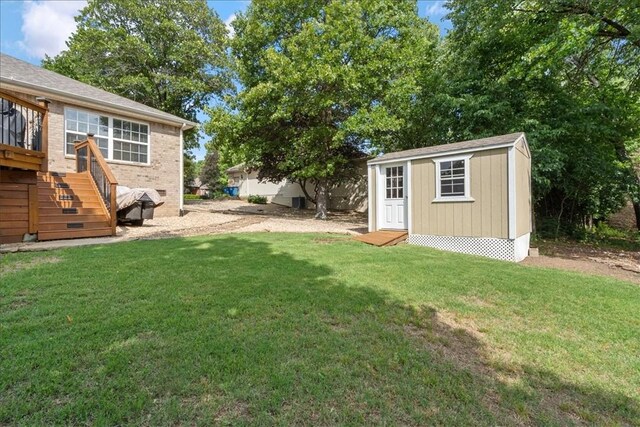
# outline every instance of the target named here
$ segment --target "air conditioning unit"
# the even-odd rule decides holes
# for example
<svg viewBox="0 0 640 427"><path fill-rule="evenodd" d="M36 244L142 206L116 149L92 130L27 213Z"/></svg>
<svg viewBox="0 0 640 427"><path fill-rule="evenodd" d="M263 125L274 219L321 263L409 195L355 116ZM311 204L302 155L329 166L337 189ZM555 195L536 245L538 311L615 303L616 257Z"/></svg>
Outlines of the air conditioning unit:
<svg viewBox="0 0 640 427"><path fill-rule="evenodd" d="M304 197L292 197L292 208L297 209L305 209L306 207L306 198Z"/></svg>

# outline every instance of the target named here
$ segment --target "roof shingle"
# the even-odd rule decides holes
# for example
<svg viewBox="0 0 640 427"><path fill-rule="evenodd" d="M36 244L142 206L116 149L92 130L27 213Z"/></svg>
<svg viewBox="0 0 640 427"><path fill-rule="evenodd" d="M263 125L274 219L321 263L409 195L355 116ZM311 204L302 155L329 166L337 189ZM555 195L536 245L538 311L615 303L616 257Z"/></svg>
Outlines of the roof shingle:
<svg viewBox="0 0 640 427"><path fill-rule="evenodd" d="M196 126L196 123L145 105L129 99L97 88L62 75L42 68L5 54L0 53L0 83L11 84L39 90L45 93L55 94L86 101L90 101L95 104L118 109L145 116L151 119L158 119L180 125L184 123L191 127Z"/></svg>
<svg viewBox="0 0 640 427"><path fill-rule="evenodd" d="M498 146L508 144L513 144L521 137L525 134L520 132L504 135L496 136L485 138L432 146L395 152L385 154L369 161L368 164L373 164L393 160L398 160L407 158L422 157L432 157L441 154L446 154L449 152L469 150L484 148L489 149L494 146Z"/></svg>

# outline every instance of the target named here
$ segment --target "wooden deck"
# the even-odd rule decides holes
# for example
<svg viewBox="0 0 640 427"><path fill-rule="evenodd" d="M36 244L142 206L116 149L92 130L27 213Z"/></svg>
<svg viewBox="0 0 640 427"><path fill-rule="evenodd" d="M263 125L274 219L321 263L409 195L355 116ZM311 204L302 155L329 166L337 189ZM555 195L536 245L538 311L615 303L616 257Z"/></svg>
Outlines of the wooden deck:
<svg viewBox="0 0 640 427"><path fill-rule="evenodd" d="M390 231L392 230L378 230L380 231L371 232L363 235L357 236L354 239L365 243L381 247L382 246L393 246L407 239L408 233L406 230Z"/></svg>
<svg viewBox="0 0 640 427"><path fill-rule="evenodd" d="M0 143L0 166L3 166L25 170L39 171L43 169L43 166L46 162L46 155L42 152L8 145Z"/></svg>

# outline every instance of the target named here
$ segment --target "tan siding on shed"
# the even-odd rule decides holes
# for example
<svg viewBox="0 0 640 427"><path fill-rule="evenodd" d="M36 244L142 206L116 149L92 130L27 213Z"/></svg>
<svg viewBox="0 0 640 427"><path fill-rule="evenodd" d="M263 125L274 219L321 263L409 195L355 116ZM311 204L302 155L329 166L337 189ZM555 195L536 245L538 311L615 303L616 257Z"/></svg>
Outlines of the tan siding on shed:
<svg viewBox="0 0 640 427"><path fill-rule="evenodd" d="M470 196L476 200L469 202L433 202L436 196L436 187L435 164L433 159L421 159L412 161L411 195L412 199L412 234L453 236L508 238L508 190L507 167L507 149L496 149L474 153L470 160Z"/></svg>
<svg viewBox="0 0 640 427"><path fill-rule="evenodd" d="M531 193L530 189L531 173L531 164L530 157L523 142L521 141L516 144L515 149L516 197L516 238L531 232Z"/></svg>

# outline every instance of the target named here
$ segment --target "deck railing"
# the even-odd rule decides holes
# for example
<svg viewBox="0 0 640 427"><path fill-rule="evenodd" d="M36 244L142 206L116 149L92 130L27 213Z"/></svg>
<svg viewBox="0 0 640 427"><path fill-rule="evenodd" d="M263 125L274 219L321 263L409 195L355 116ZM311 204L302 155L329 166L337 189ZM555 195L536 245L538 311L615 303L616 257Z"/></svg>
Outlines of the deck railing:
<svg viewBox="0 0 640 427"><path fill-rule="evenodd" d="M48 110L44 101L39 105L16 97L0 90L0 142L4 160L3 165L45 171L47 170L48 120Z"/></svg>
<svg viewBox="0 0 640 427"><path fill-rule="evenodd" d="M88 171L101 197L106 212L109 218L112 230L112 234L116 235L116 225L117 221L116 212L116 195L117 181L110 168L106 162L99 148L94 141L93 135L89 134L87 140L75 143L76 163L76 168L77 172L86 172Z"/></svg>

